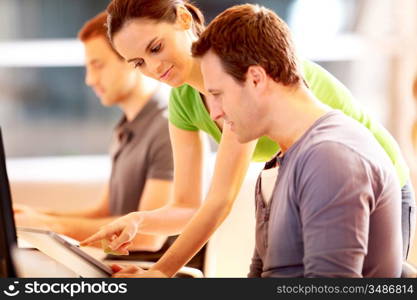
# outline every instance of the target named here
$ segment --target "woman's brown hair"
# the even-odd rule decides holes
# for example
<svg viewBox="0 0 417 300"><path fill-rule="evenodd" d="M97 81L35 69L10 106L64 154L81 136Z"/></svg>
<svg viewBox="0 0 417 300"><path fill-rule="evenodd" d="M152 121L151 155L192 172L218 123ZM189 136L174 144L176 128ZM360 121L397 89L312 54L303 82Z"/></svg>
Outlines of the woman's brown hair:
<svg viewBox="0 0 417 300"><path fill-rule="evenodd" d="M204 17L200 10L186 0L112 0L107 9L108 17L107 22L109 39L111 40L117 32L119 32L126 22L136 18L147 18L152 20L161 21L172 23L176 22L177 12L177 7L181 5L185 7L191 14L194 20L193 25L194 32L198 37L204 31Z"/></svg>

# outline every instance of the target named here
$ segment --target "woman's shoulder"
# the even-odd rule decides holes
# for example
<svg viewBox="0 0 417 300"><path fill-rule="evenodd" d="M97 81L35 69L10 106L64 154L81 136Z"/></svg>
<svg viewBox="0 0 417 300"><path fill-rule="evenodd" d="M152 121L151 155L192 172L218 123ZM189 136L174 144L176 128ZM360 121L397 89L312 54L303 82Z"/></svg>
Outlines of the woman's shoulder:
<svg viewBox="0 0 417 300"><path fill-rule="evenodd" d="M183 101L187 99L191 99L197 97L199 94L199 92L188 84L183 84L183 85L171 89L171 98L173 97L177 98L181 98L182 100Z"/></svg>
<svg viewBox="0 0 417 300"><path fill-rule="evenodd" d="M201 103L201 101L197 101L200 99L200 95L198 91L189 85L185 84L179 87L172 88L170 98L169 105L170 109L184 109L188 110L192 107L195 107Z"/></svg>
<svg viewBox="0 0 417 300"><path fill-rule="evenodd" d="M187 84L185 84L179 87L172 88L171 93L169 104L168 106L169 110L169 119L171 123L182 129L189 130L195 130L199 129L195 126L195 122L198 118L198 112L202 110L198 106L202 101L195 101L200 97L199 92L192 87Z"/></svg>
<svg viewBox="0 0 417 300"><path fill-rule="evenodd" d="M308 79L313 79L327 82L328 81L332 82L333 84L336 79L329 72L322 67L316 63L307 59L301 59L300 62L302 72L304 76Z"/></svg>

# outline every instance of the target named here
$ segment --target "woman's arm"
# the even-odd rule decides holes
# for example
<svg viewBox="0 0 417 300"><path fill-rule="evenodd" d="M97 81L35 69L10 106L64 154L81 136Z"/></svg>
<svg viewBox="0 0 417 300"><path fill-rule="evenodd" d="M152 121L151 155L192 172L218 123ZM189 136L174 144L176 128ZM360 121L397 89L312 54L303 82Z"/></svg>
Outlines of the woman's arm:
<svg viewBox="0 0 417 300"><path fill-rule="evenodd" d="M147 179L139 204L138 211L149 211L164 207L167 203L171 196L173 184L171 180L151 179ZM139 233L134 239L128 249L130 251L150 251L155 252L161 249L166 240L167 235L149 235Z"/></svg>
<svg viewBox="0 0 417 300"><path fill-rule="evenodd" d="M202 177L204 156L203 137L199 131L189 131L180 129L170 124L170 132L174 161L174 181L173 196L168 204L161 208L150 211L137 212L131 213L102 228L99 232L82 242L83 245L105 238L111 239L114 234L118 237L110 243L110 247L117 252L120 248L126 248L126 244L130 242L135 237L137 233L159 235L175 235L182 231L201 204L202 198Z"/></svg>
<svg viewBox="0 0 417 300"><path fill-rule="evenodd" d="M175 171L174 186L174 196L171 203L166 207L150 212L146 212L143 220L130 214L104 228L89 239L83 241L83 245L105 238L110 239L115 234L119 236L109 245L115 251L125 247L127 242L133 239L137 232L157 233L164 229L166 233L173 225L177 232L183 231L176 241L164 255L149 271L141 272L137 276L146 277L156 273L171 277L198 252L229 213L246 174L256 143L256 141L241 145L228 126L223 127L223 133L217 156L213 179L207 196L203 205L193 217L193 214L197 207L197 199L201 199L201 179L202 159L197 163L194 151L196 139L190 139L191 135L199 133L181 130L171 125L170 129L173 146ZM195 178L199 173L198 180ZM192 216L191 222L187 223Z"/></svg>
<svg viewBox="0 0 417 300"><path fill-rule="evenodd" d="M138 232L149 234L157 234L174 235L182 232L184 228L201 204L202 200L202 178L204 154L203 145L203 137L199 131L189 131L180 129L170 124L170 134L173 152L174 162L174 181L173 196L167 205L159 209L144 212L138 225Z"/></svg>
<svg viewBox="0 0 417 300"><path fill-rule="evenodd" d="M152 268L149 272L161 272L169 277L171 277L197 253L208 240L213 233L228 215L236 198L247 171L256 144L256 140L246 144L240 144L237 140L235 135L228 126L224 126L223 133L217 156L213 179L207 196L203 205L192 219L183 232L172 246ZM185 193L191 186L181 186L184 190L179 193ZM147 277L146 271L142 276Z"/></svg>

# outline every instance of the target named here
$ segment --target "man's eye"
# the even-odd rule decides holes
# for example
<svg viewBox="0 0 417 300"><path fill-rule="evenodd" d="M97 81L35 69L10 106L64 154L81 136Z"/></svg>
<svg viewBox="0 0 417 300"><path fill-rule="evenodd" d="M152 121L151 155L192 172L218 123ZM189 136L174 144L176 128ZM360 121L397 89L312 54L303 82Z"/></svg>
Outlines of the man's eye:
<svg viewBox="0 0 417 300"><path fill-rule="evenodd" d="M160 51L161 47L161 43L151 49L151 52L154 53L158 53Z"/></svg>
<svg viewBox="0 0 417 300"><path fill-rule="evenodd" d="M97 63L92 66L96 69L101 69L105 66L104 65L103 63Z"/></svg>

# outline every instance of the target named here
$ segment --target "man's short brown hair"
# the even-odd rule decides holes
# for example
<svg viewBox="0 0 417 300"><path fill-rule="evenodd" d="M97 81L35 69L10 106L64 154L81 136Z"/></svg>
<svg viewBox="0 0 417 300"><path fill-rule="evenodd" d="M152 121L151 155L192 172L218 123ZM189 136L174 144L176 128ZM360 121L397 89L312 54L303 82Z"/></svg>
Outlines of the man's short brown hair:
<svg viewBox="0 0 417 300"><path fill-rule="evenodd" d="M112 46L107 36L107 12L103 11L85 23L78 33L78 39L82 42L86 42L91 39L101 37L106 41L113 52L121 59L123 59Z"/></svg>
<svg viewBox="0 0 417 300"><path fill-rule="evenodd" d="M298 69L298 64L290 32L286 23L270 10L257 5L246 4L234 6L226 10L215 18L209 25L199 38L193 45L192 50L193 56L200 57L204 55L211 49L220 59L224 70L239 82L245 82L248 68L253 65L258 65L264 68L267 74L277 82L287 85L296 85L303 81Z"/></svg>

